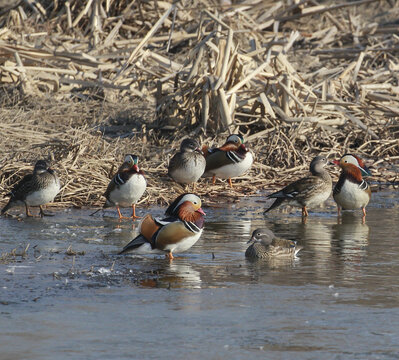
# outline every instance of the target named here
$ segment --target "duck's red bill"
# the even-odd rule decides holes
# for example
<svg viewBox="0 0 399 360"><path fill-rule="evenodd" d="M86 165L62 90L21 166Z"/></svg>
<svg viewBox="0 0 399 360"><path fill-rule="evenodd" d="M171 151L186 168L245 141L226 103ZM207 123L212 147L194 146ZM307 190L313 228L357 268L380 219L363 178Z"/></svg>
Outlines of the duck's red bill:
<svg viewBox="0 0 399 360"><path fill-rule="evenodd" d="M206 215L204 211L203 212L202 208L200 208L196 211L198 212L205 216Z"/></svg>

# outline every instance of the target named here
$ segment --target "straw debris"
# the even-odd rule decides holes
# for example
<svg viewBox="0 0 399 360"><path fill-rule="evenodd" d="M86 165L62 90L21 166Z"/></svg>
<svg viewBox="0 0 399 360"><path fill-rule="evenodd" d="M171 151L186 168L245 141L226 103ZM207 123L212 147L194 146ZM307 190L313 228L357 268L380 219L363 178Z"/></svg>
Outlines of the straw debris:
<svg viewBox="0 0 399 360"><path fill-rule="evenodd" d="M263 0L237 2L223 1L136 2L122 0L44 1L4 1L0 10L0 145L0 194L5 195L12 184L33 168L34 161L41 157L52 160L64 184L56 204L63 206L100 206L104 200L101 196L125 153L139 153L141 167L146 171L149 187L142 203L165 203L175 196L169 189L183 190L166 177L167 162L184 136L192 136L209 145L221 144L229 133L243 133L257 158L251 172L236 181L238 191L232 193L221 182L209 190L209 186L196 186L200 195L223 196L237 202L240 196L281 185L296 178L307 169L310 159L320 152L333 156L354 152L374 163L375 178L384 184L397 181L395 167L399 159L398 122L399 109L398 62L399 42L395 13L399 10L397 3L368 0L337 3L309 0L290 2Z"/></svg>

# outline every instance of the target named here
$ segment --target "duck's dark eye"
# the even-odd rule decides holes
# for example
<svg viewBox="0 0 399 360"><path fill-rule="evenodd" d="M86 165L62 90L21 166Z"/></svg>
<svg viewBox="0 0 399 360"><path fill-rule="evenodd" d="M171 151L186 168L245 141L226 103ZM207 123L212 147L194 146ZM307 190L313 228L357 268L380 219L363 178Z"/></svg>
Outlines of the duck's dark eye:
<svg viewBox="0 0 399 360"><path fill-rule="evenodd" d="M349 161L346 160L343 162L347 163Z"/></svg>

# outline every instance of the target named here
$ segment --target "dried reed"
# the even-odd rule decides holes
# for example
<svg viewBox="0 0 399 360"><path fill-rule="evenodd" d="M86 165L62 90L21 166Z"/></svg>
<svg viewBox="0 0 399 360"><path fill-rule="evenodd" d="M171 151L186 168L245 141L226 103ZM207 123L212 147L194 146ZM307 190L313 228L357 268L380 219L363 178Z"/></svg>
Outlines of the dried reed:
<svg viewBox="0 0 399 360"><path fill-rule="evenodd" d="M250 173L240 179L237 191L233 193L220 183L209 191L200 186L198 192L211 200L216 195L235 201L242 195L279 185L297 177L306 170L311 157L320 152L330 155L354 152L374 162L376 178L383 183L398 181L394 165L399 160L398 121L399 107L398 68L399 38L394 34L398 29L391 3L369 0L338 3L331 1L320 4L312 0L296 2L289 6L285 1L258 0L222 6L218 1L142 2L93 0L85 2L71 0L63 1L10 2L10 6L0 12L0 77L2 108L0 112L0 193L4 196L11 184L28 171L38 157L52 158L64 184L57 204L68 206L101 205L101 194L125 153L140 153L142 167L148 174L149 189L143 202L165 203L174 196L169 190L172 183L166 177L167 162L183 136L194 136L209 144L223 142L228 132L239 132L245 135L256 156L256 162Z"/></svg>

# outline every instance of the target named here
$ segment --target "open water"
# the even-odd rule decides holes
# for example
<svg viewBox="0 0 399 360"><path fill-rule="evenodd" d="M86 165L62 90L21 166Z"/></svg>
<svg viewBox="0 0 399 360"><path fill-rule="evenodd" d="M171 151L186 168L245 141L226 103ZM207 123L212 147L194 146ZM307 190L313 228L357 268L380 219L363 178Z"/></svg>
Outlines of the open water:
<svg viewBox="0 0 399 360"><path fill-rule="evenodd" d="M115 255L121 248L136 235L138 222L117 222L116 211L107 210L104 217L100 213L90 218L90 210L73 210L57 211L54 217L23 219L0 218L0 250L3 254L16 248L16 257L3 257L0 261L0 359L242 359L399 359L399 192L392 190L373 194L366 220L363 225L360 211L344 213L342 219L337 218L331 199L324 208L311 212L307 223L302 223L299 211L275 211L264 217L263 208L267 205L262 198L247 198L236 204L218 208L203 207L207 214L203 236L196 245L171 263L160 256L135 257ZM304 247L296 259L252 262L245 259L244 254L252 229L267 225L279 236L298 241ZM139 209L138 214L150 211L156 215L162 215L161 208Z"/></svg>

